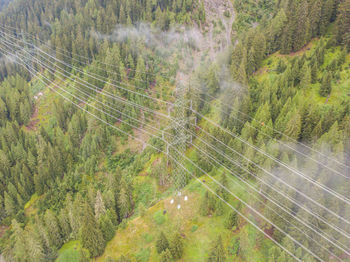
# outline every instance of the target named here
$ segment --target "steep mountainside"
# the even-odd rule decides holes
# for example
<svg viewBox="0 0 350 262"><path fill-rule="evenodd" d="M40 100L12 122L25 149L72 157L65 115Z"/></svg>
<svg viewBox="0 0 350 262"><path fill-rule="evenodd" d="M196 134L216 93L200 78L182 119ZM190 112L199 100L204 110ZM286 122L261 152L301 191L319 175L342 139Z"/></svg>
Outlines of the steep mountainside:
<svg viewBox="0 0 350 262"><path fill-rule="evenodd" d="M12 0L0 14L0 261L70 261L210 261L345 261L350 259L350 190L350 22L350 0L282 0L276 1L254 0Z"/></svg>

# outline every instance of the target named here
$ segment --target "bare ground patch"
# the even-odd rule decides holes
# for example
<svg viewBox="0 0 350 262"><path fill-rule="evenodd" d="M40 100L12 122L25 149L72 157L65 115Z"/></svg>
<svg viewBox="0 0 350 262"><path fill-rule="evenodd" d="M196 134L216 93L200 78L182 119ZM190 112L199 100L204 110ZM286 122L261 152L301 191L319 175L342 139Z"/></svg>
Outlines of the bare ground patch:
<svg viewBox="0 0 350 262"><path fill-rule="evenodd" d="M27 131L30 131L37 130L37 124L39 123L38 114L38 106L35 106L34 111L31 117L30 121L26 127L25 127Z"/></svg>

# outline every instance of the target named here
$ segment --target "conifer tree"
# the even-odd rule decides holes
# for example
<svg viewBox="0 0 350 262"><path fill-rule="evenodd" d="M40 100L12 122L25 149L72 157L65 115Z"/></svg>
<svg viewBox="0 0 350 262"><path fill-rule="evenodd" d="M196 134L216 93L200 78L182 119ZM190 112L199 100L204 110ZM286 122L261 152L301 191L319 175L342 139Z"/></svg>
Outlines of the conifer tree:
<svg viewBox="0 0 350 262"><path fill-rule="evenodd" d="M296 140L298 140L301 132L301 117L299 113L295 110L293 110L293 113L290 119L287 123L284 131L285 135L292 138Z"/></svg>
<svg viewBox="0 0 350 262"><path fill-rule="evenodd" d="M174 261L174 260L171 253L169 249L164 250L161 254L160 258L160 262L170 262Z"/></svg>
<svg viewBox="0 0 350 262"><path fill-rule="evenodd" d="M172 256L175 260L177 260L181 258L183 254L183 243L181 235L179 233L175 233L170 242L170 249Z"/></svg>
<svg viewBox="0 0 350 262"><path fill-rule="evenodd" d="M115 228L114 225L111 220L110 216L110 212L100 216L99 221L98 221L104 238L106 242L110 241L114 236L114 232Z"/></svg>
<svg viewBox="0 0 350 262"><path fill-rule="evenodd" d="M277 72L281 74L282 73L285 71L286 67L286 65L283 59L279 59L278 61L277 68L276 67Z"/></svg>
<svg viewBox="0 0 350 262"><path fill-rule="evenodd" d="M105 242L102 234L96 221L92 211L90 207L86 202L84 205L84 215L83 222L81 230L81 238L82 246L87 249L90 253L92 257L95 257L102 254L103 251L105 246Z"/></svg>
<svg viewBox="0 0 350 262"><path fill-rule="evenodd" d="M97 220L101 217L100 216L105 214L106 210L102 196L100 191L98 189L96 196L94 210L95 208L95 216Z"/></svg>
<svg viewBox="0 0 350 262"><path fill-rule="evenodd" d="M158 254L160 254L164 251L169 248L169 244L168 240L163 232L161 232L156 242L156 246Z"/></svg>
<svg viewBox="0 0 350 262"><path fill-rule="evenodd" d="M345 0L340 3L338 11L339 11L339 14L337 18L337 38L338 42L346 46L349 51L350 51L350 0Z"/></svg>
<svg viewBox="0 0 350 262"><path fill-rule="evenodd" d="M208 203L209 201L209 193L206 191L204 195L203 197L202 195L201 205L200 203L199 211L202 216L207 216L209 211Z"/></svg>
<svg viewBox="0 0 350 262"><path fill-rule="evenodd" d="M302 69L302 76L300 84L301 88L309 88L309 86L311 83L312 79L311 70L309 66L305 63Z"/></svg>
<svg viewBox="0 0 350 262"><path fill-rule="evenodd" d="M222 242L222 238L220 235L212 244L212 245L207 262L224 262L226 258L226 252Z"/></svg>
<svg viewBox="0 0 350 262"><path fill-rule="evenodd" d="M61 233L61 229L59 226L59 224L57 218L53 212L49 210L47 210L44 217L46 229L50 240L50 246L58 248L62 245L63 241Z"/></svg>
<svg viewBox="0 0 350 262"><path fill-rule="evenodd" d="M225 221L225 227L230 230L234 227L237 226L237 213L235 211L231 211L229 215Z"/></svg>
<svg viewBox="0 0 350 262"><path fill-rule="evenodd" d="M13 255L15 260L19 261L27 255L26 246L27 248L27 243L25 242L24 233L23 229L22 229L20 224L14 219L11 224L13 233L11 237L14 243L14 247L13 251L14 253Z"/></svg>
<svg viewBox="0 0 350 262"><path fill-rule="evenodd" d="M14 215L17 211L17 208L16 201L11 195L6 192L4 194L4 204L6 212L7 215L10 216Z"/></svg>
<svg viewBox="0 0 350 262"><path fill-rule="evenodd" d="M147 78L148 75L146 71L146 68L144 60L140 54L137 61L135 77L135 85L140 88L147 89L148 87L147 85L148 83L141 80Z"/></svg>
<svg viewBox="0 0 350 262"><path fill-rule="evenodd" d="M42 241L38 233L35 229L36 228L30 228L27 230L25 230L25 234L24 238L26 239L27 246L27 250L28 250L27 254L28 261L32 261L45 262L45 261L54 259L51 249L51 246L49 249L50 251L46 253L45 255L44 250L44 249L42 245Z"/></svg>
<svg viewBox="0 0 350 262"><path fill-rule="evenodd" d="M123 219L127 217L130 210L130 202L128 194L127 187L125 181L122 184L122 186L119 192L118 202L118 206L120 211L120 218Z"/></svg>
<svg viewBox="0 0 350 262"><path fill-rule="evenodd" d="M332 90L331 79L331 75L330 73L326 73L326 74L323 78L319 92L321 96L325 97L329 95L330 94Z"/></svg>

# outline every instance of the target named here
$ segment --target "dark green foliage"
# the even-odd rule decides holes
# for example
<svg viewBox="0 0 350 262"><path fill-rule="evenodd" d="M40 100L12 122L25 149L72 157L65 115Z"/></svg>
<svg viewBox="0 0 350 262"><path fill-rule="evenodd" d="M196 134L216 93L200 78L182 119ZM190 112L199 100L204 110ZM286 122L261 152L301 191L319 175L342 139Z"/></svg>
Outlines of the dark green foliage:
<svg viewBox="0 0 350 262"><path fill-rule="evenodd" d="M319 92L321 96L327 97L325 96L327 96L331 93L332 89L332 83L331 85L332 78L330 73L326 73L326 74L323 78Z"/></svg>
<svg viewBox="0 0 350 262"><path fill-rule="evenodd" d="M107 243L109 241L114 237L114 233L115 227L112 222L112 216L110 211L108 209L108 212L100 217L99 220L99 225L101 229L104 239Z"/></svg>
<svg viewBox="0 0 350 262"><path fill-rule="evenodd" d="M112 239L119 223L127 227L127 218L131 216L141 201L134 199L134 179L155 151L144 150L142 154L122 150L115 145L129 142L127 137L88 117L69 103L55 98L47 109L49 123L41 122L37 130L26 130L33 112L33 87L26 83L30 77L17 67L0 59L0 73L3 80L0 86L0 224L11 225L8 235L5 235L0 248L7 261L20 261L23 257L30 261L55 261L59 248L67 241L80 239L92 258L103 253L105 242ZM232 91L232 97L227 97L228 103L239 111L223 108L228 114L220 120L230 131L289 164L301 165L302 161L271 143L271 138L287 139L277 132L283 132L294 139L308 143L327 144L329 150L339 154L350 145L349 103L345 101L326 106L311 104L299 98L311 85L321 81L320 95L327 96L332 92L332 82L341 78L339 71L344 65L350 45L350 2L328 0L272 1L233 1L238 15L234 28L241 32L257 21L257 26L241 34L237 45L233 46L230 64L233 79L250 87L241 90L243 94ZM153 53L139 43L142 52L137 52L132 44L96 40L95 31L107 36L114 30L116 24L130 25L145 21L165 30L176 24L205 23L204 1L191 0L147 1L126 0L76 1L14 0L8 11L0 15L0 22L51 41L53 48L71 53L67 58L57 51L56 57L92 73L123 84L135 85L148 95L149 88L164 82L158 68L166 68ZM239 167L210 149L205 149L219 159L221 163L245 179L255 180L249 173L260 175L256 163L271 171L275 168L273 163L246 144L230 137L219 129L214 128L209 132L237 151L231 151L215 141L209 142L239 160ZM274 65L278 74L262 83L255 82L254 77L266 56L277 51L287 54L302 49L313 37L321 37L308 56L283 57ZM162 232L156 244L162 262L183 257L182 237L177 233L169 242ZM199 74L200 86L211 95L219 94L221 82L220 75L221 67L214 64ZM225 214L223 203L207 191L201 199L199 212L204 216ZM154 109L158 107L90 77L83 78L100 88ZM113 107L140 119L146 113L129 106L124 106L112 99L96 95L101 101L110 103ZM223 261L227 254L220 238L213 244L208 261ZM167 168L164 160L153 172L161 186L166 185ZM196 154L196 163L207 172L214 170L205 156ZM231 212L226 219L225 227L231 230L237 225L237 213ZM286 254L272 249L269 257L274 261L286 261ZM337 44L345 46L338 55L331 58L325 54ZM200 112L209 113L212 106L192 100ZM323 37L334 21L335 37L325 42ZM231 199L226 190L217 187L216 193L225 200ZM142 249L135 257L147 259L150 255L150 249ZM239 239L229 247L233 256L239 253ZM158 224L166 222L164 214L156 214L155 219ZM222 175L218 180L225 186L229 186L226 176ZM83 66L81 56L90 57L91 63ZM86 250L82 249L80 257L85 261L89 260ZM132 128L121 123L122 130L132 133ZM158 147L164 146L159 139L150 142ZM101 63L113 64L113 72L107 67ZM29 208L24 211L24 206L32 198ZM322 170L315 170L320 176L324 178ZM131 261L123 256L117 261ZM36 214L31 217L27 214L33 210ZM257 240L259 246L262 242L260 234ZM80 86L92 96L92 91ZM111 123L116 120L103 116ZM269 67L275 59L269 59ZM226 10L225 17L232 15ZM23 76L13 75L18 71ZM142 202L149 205L145 197ZM284 240L276 234L278 241ZM258 121L250 121L252 116ZM274 133L271 127L279 131ZM312 261L310 257L303 258Z"/></svg>
<svg viewBox="0 0 350 262"><path fill-rule="evenodd" d="M345 0L340 3L338 11L339 13L337 19L337 27L338 31L337 34L337 38L338 42L346 46L349 51L350 51L350 2L349 0Z"/></svg>
<svg viewBox="0 0 350 262"><path fill-rule="evenodd" d="M168 240L165 235L164 232L161 232L156 242L156 246L158 254L160 254L164 251L169 248L169 244Z"/></svg>
<svg viewBox="0 0 350 262"><path fill-rule="evenodd" d="M234 227L238 226L237 225L237 213L234 211L232 211L232 213L231 211L225 221L225 227L230 230Z"/></svg>
<svg viewBox="0 0 350 262"><path fill-rule="evenodd" d="M262 24L262 26L250 29L249 32L242 37L241 42L234 48L232 56L232 69L233 75L237 81L246 84L248 79L259 67L264 57L269 54L279 51L283 54L288 54L299 50L303 47L314 37L324 35L329 24L335 20L338 8L338 1L330 0L310 0L294 1L280 0L275 7L275 16L271 19ZM339 19L339 28L344 31L348 30L348 21L344 19L346 22L342 23ZM277 67L277 72L282 73L285 69L281 60ZM339 10L343 9L342 14L347 17L345 3ZM320 57L318 64L323 64L322 57L322 53L319 53ZM311 71L314 71L316 66L313 62L311 65ZM314 73L311 82L316 82ZM338 42L344 41L339 35ZM249 3L240 4L249 6Z"/></svg>
<svg viewBox="0 0 350 262"><path fill-rule="evenodd" d="M286 67L286 65L283 59L279 59L278 64L276 69L278 73L283 73L285 71Z"/></svg>
<svg viewBox="0 0 350 262"><path fill-rule="evenodd" d="M177 260L181 258L183 254L183 241L181 236L179 233L175 233L170 242L170 248L169 248L171 252L172 256L175 260Z"/></svg>
<svg viewBox="0 0 350 262"><path fill-rule="evenodd" d="M81 234L81 238L82 246L87 249L88 249L92 257L95 257L102 254L103 251L105 246L105 241L97 223L93 215L93 213L91 209L87 203L85 203L84 206L83 210L84 214L84 219L82 223Z"/></svg>
<svg viewBox="0 0 350 262"><path fill-rule="evenodd" d="M207 190L204 195L203 197L202 195L201 203L199 207L199 211L202 216L206 216L215 212L216 208L217 202L216 198L210 193Z"/></svg>

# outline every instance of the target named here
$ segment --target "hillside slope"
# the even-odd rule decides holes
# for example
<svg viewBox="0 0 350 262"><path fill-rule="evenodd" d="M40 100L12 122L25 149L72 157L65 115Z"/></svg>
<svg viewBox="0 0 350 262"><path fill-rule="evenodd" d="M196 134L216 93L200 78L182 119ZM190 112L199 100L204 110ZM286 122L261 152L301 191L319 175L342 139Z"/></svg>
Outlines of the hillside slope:
<svg viewBox="0 0 350 262"><path fill-rule="evenodd" d="M345 261L350 259L350 201L347 197L350 191L349 167L350 151L350 0L250 1L203 0L75 0L14 0L0 15L0 252L7 262L76 261L138 262L157 261L293 261ZM178 146L175 135L182 134L184 147ZM179 179L186 185L184 189L177 187ZM187 94L178 95L181 85Z"/></svg>

